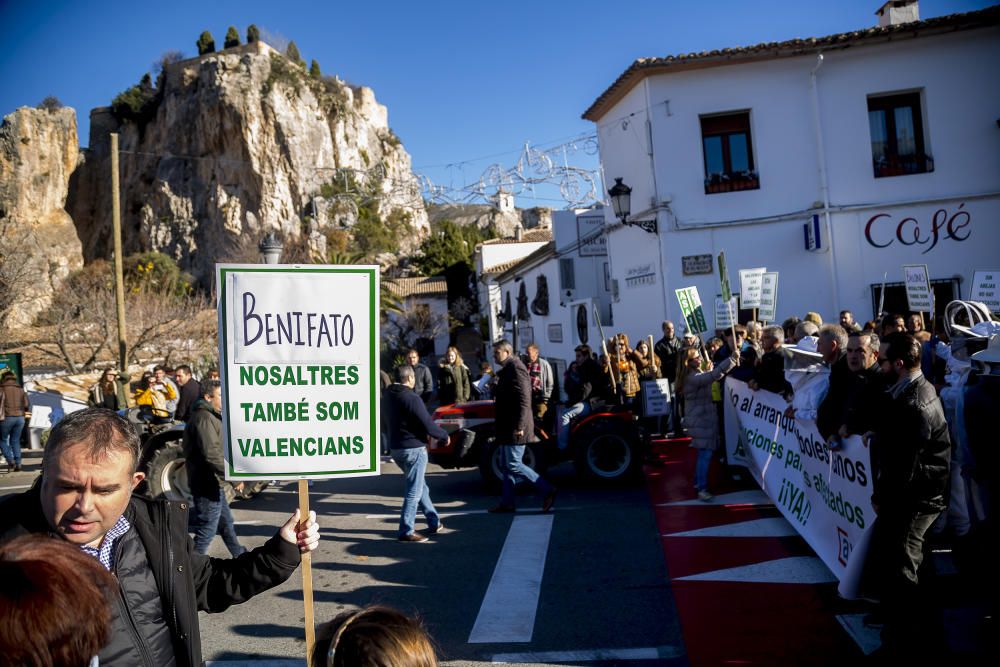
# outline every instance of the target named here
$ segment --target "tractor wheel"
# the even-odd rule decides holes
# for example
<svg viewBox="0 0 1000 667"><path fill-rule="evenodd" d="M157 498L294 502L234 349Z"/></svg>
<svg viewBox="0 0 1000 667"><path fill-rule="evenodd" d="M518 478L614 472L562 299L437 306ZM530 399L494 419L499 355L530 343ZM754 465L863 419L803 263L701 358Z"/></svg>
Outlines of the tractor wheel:
<svg viewBox="0 0 1000 667"><path fill-rule="evenodd" d="M637 477L641 467L640 443L641 437L634 427L617 420L595 421L582 428L580 432L574 435L574 464L578 473L583 477L601 484L612 485L629 481Z"/></svg>
<svg viewBox="0 0 1000 667"><path fill-rule="evenodd" d="M167 441L150 456L145 466L148 495L155 498L164 497L170 500L190 500L191 496L184 455L180 441Z"/></svg>

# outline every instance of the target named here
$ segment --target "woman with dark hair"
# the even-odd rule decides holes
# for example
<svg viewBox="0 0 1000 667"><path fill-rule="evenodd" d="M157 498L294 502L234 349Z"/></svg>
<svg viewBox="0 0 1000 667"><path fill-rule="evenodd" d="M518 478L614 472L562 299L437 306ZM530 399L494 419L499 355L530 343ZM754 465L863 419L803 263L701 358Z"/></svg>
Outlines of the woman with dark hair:
<svg viewBox="0 0 1000 667"><path fill-rule="evenodd" d="M127 408L127 402L125 401L124 386L128 381L128 377L121 378L117 370L109 368L103 372L99 381L89 389L88 402L88 407L100 407L116 411Z"/></svg>
<svg viewBox="0 0 1000 667"><path fill-rule="evenodd" d="M449 346L439 365L438 397L440 405L447 405L468 402L471 392L471 385L469 369L465 365L459 352L455 346Z"/></svg>
<svg viewBox="0 0 1000 667"><path fill-rule="evenodd" d="M116 581L98 560L63 540L38 534L21 536L0 547L0 653L5 664L27 667L83 667L97 664L96 657L110 637L111 617L109 604L117 590Z"/></svg>
<svg viewBox="0 0 1000 667"><path fill-rule="evenodd" d="M317 641L310 667L436 667L438 663L431 640L420 622L392 608L383 606L369 606L355 612L345 612L317 629Z"/></svg>

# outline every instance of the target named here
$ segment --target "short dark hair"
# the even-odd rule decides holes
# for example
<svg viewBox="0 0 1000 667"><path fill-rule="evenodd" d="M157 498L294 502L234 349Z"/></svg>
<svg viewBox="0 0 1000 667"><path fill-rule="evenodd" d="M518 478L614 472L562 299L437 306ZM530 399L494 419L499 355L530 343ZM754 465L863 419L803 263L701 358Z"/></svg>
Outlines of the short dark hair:
<svg viewBox="0 0 1000 667"><path fill-rule="evenodd" d="M344 612L328 623L321 625L317 630L316 644L310 667L343 667L359 665L396 665L408 667L433 667L438 664L433 643L419 619L412 618L392 608L384 606L369 606L354 612Z"/></svg>
<svg viewBox="0 0 1000 667"><path fill-rule="evenodd" d="M67 444L86 446L90 457L95 460L101 460L113 451L125 451L132 459L134 472L138 466L140 447L140 440L137 432L129 421L115 412L104 408L88 408L68 414L61 419L51 431L43 453L42 467L43 473L60 454Z"/></svg>
<svg viewBox="0 0 1000 667"><path fill-rule="evenodd" d="M584 354L589 359L592 355L592 350L589 345L585 344L581 344L575 348L575 352Z"/></svg>
<svg viewBox="0 0 1000 667"><path fill-rule="evenodd" d="M181 364L183 365L179 365L174 369L175 373L180 371L184 371L189 376L193 374L190 366L186 364Z"/></svg>
<svg viewBox="0 0 1000 667"><path fill-rule="evenodd" d="M880 323L882 328L890 325L895 326L896 320L899 319L904 319L902 315L897 313L890 313L883 316Z"/></svg>
<svg viewBox="0 0 1000 667"><path fill-rule="evenodd" d="M205 397L209 396L214 393L215 388L221 388L221 381L217 380L206 380L201 383L202 391L202 396Z"/></svg>
<svg viewBox="0 0 1000 667"><path fill-rule="evenodd" d="M412 353L415 354L419 357L420 355L418 351L414 348L411 347L406 350L404 354L406 355L404 356L408 356Z"/></svg>
<svg viewBox="0 0 1000 667"><path fill-rule="evenodd" d="M500 342L495 345L495 349L499 349L506 350L509 354L513 355L513 346L509 341L505 340L501 340Z"/></svg>
<svg viewBox="0 0 1000 667"><path fill-rule="evenodd" d="M904 332L897 332L892 334L882 341L886 346L885 356L886 360L893 362L899 360L903 361L904 368L911 370L920 367L921 357L921 344L916 338L909 334Z"/></svg>
<svg viewBox="0 0 1000 667"><path fill-rule="evenodd" d="M415 379L415 372L413 368L407 364L403 364L396 368L395 374L397 382L403 384L407 383L410 379Z"/></svg>
<svg viewBox="0 0 1000 667"><path fill-rule="evenodd" d="M155 374L156 371L164 371L166 370L165 366L159 364L154 366L152 370Z"/></svg>

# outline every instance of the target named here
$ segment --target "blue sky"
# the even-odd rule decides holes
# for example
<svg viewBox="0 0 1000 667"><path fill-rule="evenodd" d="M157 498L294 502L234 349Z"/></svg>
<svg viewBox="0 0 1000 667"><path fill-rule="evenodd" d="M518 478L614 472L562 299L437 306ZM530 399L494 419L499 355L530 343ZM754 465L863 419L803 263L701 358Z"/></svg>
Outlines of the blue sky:
<svg viewBox="0 0 1000 667"><path fill-rule="evenodd" d="M235 25L245 41L245 27L254 22L267 34L294 40L306 61L317 59L324 73L373 88L379 101L388 106L390 123L413 158L414 169L439 183L456 187L475 181L492 162L512 167L524 142L551 146L595 129L579 116L634 59L836 33L875 25L879 0L750 0L619 2L515 0L499 3L442 1L296 2L212 0L163 2L0 0L0 35L5 48L0 58L0 115L52 95L77 110L82 145L87 143L89 109L107 104L118 93L137 82L163 52L176 49L193 56L200 31L210 30L220 48L228 25ZM993 2L968 0L922 0L921 18L984 8ZM543 205L562 208L552 192L536 191L540 199L518 198L518 206ZM589 169L596 168L596 157L579 153L571 161Z"/></svg>

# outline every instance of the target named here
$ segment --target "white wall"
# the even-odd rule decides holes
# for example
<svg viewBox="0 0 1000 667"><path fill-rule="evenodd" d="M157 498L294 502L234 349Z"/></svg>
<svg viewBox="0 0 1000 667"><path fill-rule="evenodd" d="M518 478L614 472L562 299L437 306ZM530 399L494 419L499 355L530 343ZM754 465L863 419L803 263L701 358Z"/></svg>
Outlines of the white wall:
<svg viewBox="0 0 1000 667"><path fill-rule="evenodd" d="M674 288L698 286L711 325L718 275L683 276L681 256L726 252L734 291L738 289L738 269L764 265L779 272L778 314L782 317L816 309L829 320L843 307L868 316L871 310L870 286L889 271L889 282L900 281L902 263L928 263L932 280L962 275L964 296L973 270L1000 266L1000 131L996 124L1000 102L995 63L1000 62L1000 27L868 46L827 50L816 78L833 228L833 253L805 252L802 225L823 208L810 72L817 65L816 54L648 77L657 194L656 201L670 201L658 211L659 238L634 228L616 228L608 234L612 274L620 283L620 301L614 304L616 327L632 335L658 330L662 317L680 321ZM868 95L922 89L925 150L936 161L933 173L875 179L872 170L867 105ZM597 123L601 157L607 183L621 175L633 189L632 212L640 212L653 198L651 169L645 142L644 83L639 83ZM760 177L760 189L706 195L699 115L749 109L755 167ZM877 248L864 238L866 221L883 212L897 224L906 217L903 240L912 240L915 227L920 226L920 243ZM626 288L628 271L654 260L662 252L666 282ZM969 224L958 231L967 241L946 238L947 221L961 211L969 215ZM887 217L874 222L875 241L882 244L894 236ZM941 226L936 247L927 242L936 218ZM615 222L607 209L606 222Z"/></svg>

